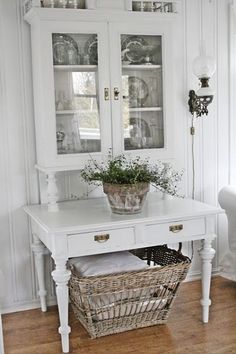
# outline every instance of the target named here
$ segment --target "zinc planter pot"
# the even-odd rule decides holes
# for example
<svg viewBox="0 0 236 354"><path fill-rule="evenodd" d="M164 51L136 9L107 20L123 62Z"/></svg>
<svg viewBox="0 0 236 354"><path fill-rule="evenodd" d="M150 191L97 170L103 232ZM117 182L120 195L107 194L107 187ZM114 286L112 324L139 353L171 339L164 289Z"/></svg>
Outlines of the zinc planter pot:
<svg viewBox="0 0 236 354"><path fill-rule="evenodd" d="M103 183L103 191L107 196L112 212L118 214L133 214L140 213L144 204L147 194L150 188L149 183L124 184L115 184Z"/></svg>

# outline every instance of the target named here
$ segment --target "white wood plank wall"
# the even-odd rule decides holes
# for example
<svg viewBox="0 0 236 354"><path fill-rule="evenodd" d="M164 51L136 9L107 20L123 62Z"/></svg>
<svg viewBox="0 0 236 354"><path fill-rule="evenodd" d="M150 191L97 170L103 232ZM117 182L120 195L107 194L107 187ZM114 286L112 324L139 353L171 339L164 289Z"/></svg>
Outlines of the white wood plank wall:
<svg viewBox="0 0 236 354"><path fill-rule="evenodd" d="M19 0L1 0L0 5L0 119L0 187L0 267L4 274L5 297L2 304L3 312L7 312L39 306L36 294L36 282L30 243L31 237L28 221L21 208L25 204L39 202L37 175L34 169L35 155L33 108L29 26L22 20L22 8ZM230 124L229 109L229 47L228 18L229 0L182 0L181 11L174 25L174 69L173 85L175 92L169 93L174 97L175 115L173 119L176 141L176 156L177 166L185 168L185 178L182 190L190 197L192 188L191 155L191 138L189 132L191 120L187 105L189 89L197 89L198 83L192 72L192 61L198 55L201 32L205 41L208 54L214 56L217 62L217 72L210 82L215 90L214 100L209 109L209 115L198 120L196 124L196 199L217 205L217 191L229 182L229 154L230 150L229 137ZM63 173L58 177L61 188L61 200L70 197L75 198L87 192L85 186L80 185L78 174L74 172L70 174ZM219 238L216 244L217 251L213 271L217 272L220 259L227 248L227 231L225 218L223 215L218 221ZM196 254L191 272L191 276L200 276L200 265ZM53 285L48 275L47 282L50 303L54 302L54 292ZM50 258L47 256L47 274L51 268ZM92 193L99 194L101 190L97 189ZM191 251L191 245L184 249Z"/></svg>

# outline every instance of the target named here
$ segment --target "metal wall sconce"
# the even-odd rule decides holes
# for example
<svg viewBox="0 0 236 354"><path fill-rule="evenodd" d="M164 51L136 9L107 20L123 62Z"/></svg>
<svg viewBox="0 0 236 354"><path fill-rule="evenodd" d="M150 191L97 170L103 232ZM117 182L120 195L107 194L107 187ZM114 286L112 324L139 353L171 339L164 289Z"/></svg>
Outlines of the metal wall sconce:
<svg viewBox="0 0 236 354"><path fill-rule="evenodd" d="M197 92L193 90L189 90L189 98L188 102L189 106L189 110L192 115L196 114L197 117L208 114L208 106L213 100L214 94L213 90L209 87L209 80L213 75L215 71L216 67L215 60L205 54L205 51L202 47L200 51L200 55L193 62L193 72L198 79L200 80L201 86Z"/></svg>

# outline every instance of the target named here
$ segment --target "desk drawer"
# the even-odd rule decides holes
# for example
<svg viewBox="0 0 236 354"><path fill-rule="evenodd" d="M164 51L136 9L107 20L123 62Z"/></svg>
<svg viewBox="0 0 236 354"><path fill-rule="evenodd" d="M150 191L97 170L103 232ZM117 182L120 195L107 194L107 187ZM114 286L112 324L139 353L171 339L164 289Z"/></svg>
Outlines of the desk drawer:
<svg viewBox="0 0 236 354"><path fill-rule="evenodd" d="M205 218L200 218L202 219L185 220L174 222L169 223L157 224L146 225L146 241L151 244L156 241L160 243L173 243L181 241L188 241L188 239L192 239L196 236L200 235L204 235L206 231ZM145 240L140 240L141 242L145 242Z"/></svg>
<svg viewBox="0 0 236 354"><path fill-rule="evenodd" d="M111 252L128 249L134 246L135 242L134 227L118 229L96 231L87 233L81 233L68 235L68 245L69 257L91 254L101 253L106 252Z"/></svg>

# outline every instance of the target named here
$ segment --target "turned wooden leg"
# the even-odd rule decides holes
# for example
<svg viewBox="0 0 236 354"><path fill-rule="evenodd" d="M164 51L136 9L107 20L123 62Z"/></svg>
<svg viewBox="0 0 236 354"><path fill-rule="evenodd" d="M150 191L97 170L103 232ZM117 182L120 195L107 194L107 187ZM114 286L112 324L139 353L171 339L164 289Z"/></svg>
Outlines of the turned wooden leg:
<svg viewBox="0 0 236 354"><path fill-rule="evenodd" d="M202 248L199 250L199 254L201 258L202 262L202 298L200 302L202 306L202 319L204 323L207 323L209 319L209 306L211 305L210 294L211 275L212 267L212 259L214 258L215 252L211 245L212 241L212 239L210 240L203 240L202 243Z"/></svg>
<svg viewBox="0 0 236 354"><path fill-rule="evenodd" d="M44 313L45 312L47 311L46 298L47 292L45 286L44 264L44 256L46 252L46 248L42 242L39 239L36 234L33 234L33 243L31 246L33 253L34 253L35 263L37 275L39 289L38 294L40 298L41 305L41 309Z"/></svg>
<svg viewBox="0 0 236 354"><path fill-rule="evenodd" d="M69 334L71 330L70 326L68 324L68 280L69 282L71 272L66 268L67 259L54 259L56 267L56 269L52 272L52 276L56 284L56 291L58 307L60 322L60 326L58 330L61 335L62 347L63 353L69 353Z"/></svg>
<svg viewBox="0 0 236 354"><path fill-rule="evenodd" d="M51 172L47 174L47 188L48 206L48 211L54 212L58 211L58 206L57 202L58 198L58 191L56 181L57 181L55 176L56 174L55 172Z"/></svg>

